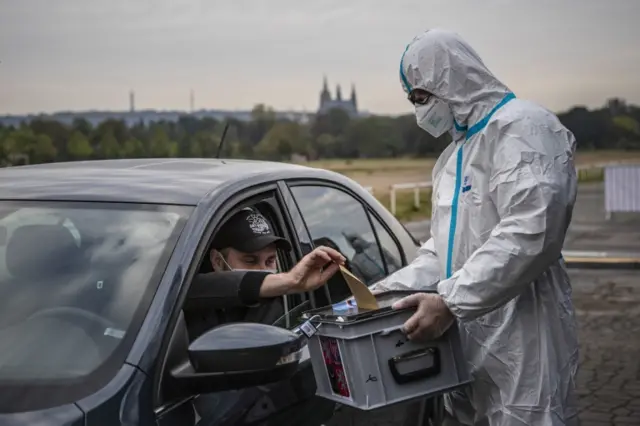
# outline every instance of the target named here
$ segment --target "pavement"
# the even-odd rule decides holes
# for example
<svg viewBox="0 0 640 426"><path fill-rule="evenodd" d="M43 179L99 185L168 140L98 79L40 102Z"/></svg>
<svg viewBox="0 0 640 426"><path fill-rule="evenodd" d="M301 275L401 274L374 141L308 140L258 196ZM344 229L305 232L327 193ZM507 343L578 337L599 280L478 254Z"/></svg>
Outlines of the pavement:
<svg viewBox="0 0 640 426"><path fill-rule="evenodd" d="M582 426L629 425L640 425L640 338L640 271L569 270L574 290L573 298L579 324L580 362L577 383Z"/></svg>
<svg viewBox="0 0 640 426"><path fill-rule="evenodd" d="M610 221L605 221L603 184L591 184L580 187L572 221L565 243L565 254L583 258L593 255L594 263L601 266L597 269L584 269L582 263L569 270L572 282L574 303L579 324L580 354L580 366L577 382L582 426L629 425L640 425L640 270L614 269L619 258L640 258L640 215L614 215ZM425 240L429 234L429 221L408 223L406 228L421 240ZM599 257L614 260L610 263L598 262ZM386 424L372 420L369 426Z"/></svg>

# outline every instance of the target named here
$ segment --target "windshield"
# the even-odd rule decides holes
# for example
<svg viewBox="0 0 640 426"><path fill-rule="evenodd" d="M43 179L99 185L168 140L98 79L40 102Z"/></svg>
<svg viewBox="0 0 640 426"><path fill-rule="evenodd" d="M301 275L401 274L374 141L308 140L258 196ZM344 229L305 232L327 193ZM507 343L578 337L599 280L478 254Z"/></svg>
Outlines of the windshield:
<svg viewBox="0 0 640 426"><path fill-rule="evenodd" d="M77 383L117 359L116 369L120 367L150 301L146 295L153 294L181 229L188 209L184 208L97 203L33 203L0 202L0 388L18 386L22 389L40 384Z"/></svg>

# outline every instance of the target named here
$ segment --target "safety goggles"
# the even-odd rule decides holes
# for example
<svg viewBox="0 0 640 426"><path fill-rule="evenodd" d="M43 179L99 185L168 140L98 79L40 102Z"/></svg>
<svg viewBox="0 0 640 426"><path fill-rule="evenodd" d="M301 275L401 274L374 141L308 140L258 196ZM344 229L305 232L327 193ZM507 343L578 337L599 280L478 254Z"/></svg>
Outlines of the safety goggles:
<svg viewBox="0 0 640 426"><path fill-rule="evenodd" d="M432 96L432 94L420 89L414 89L409 93L407 97L410 102L414 105L425 105L429 101Z"/></svg>

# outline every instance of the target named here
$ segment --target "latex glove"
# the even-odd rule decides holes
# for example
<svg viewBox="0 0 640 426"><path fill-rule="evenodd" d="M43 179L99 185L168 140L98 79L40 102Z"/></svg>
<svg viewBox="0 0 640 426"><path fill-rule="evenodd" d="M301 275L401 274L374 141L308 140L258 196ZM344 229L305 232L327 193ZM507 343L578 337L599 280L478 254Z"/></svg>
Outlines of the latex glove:
<svg viewBox="0 0 640 426"><path fill-rule="evenodd" d="M403 330L410 340L432 340L439 337L453 324L455 317L451 312L445 303L442 297L436 294L416 293L400 300L393 304L392 309L401 309L413 307L417 307L415 314L408 319L403 326Z"/></svg>

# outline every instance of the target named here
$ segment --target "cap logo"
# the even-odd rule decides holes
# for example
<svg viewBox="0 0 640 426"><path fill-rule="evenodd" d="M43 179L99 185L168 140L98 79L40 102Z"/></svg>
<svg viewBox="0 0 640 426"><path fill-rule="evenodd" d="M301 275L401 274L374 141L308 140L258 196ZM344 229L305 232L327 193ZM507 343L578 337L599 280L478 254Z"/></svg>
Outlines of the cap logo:
<svg viewBox="0 0 640 426"><path fill-rule="evenodd" d="M262 235L270 233L270 229L268 224L264 218L260 215L256 214L249 214L246 219L248 223L250 228L254 234L258 234Z"/></svg>

